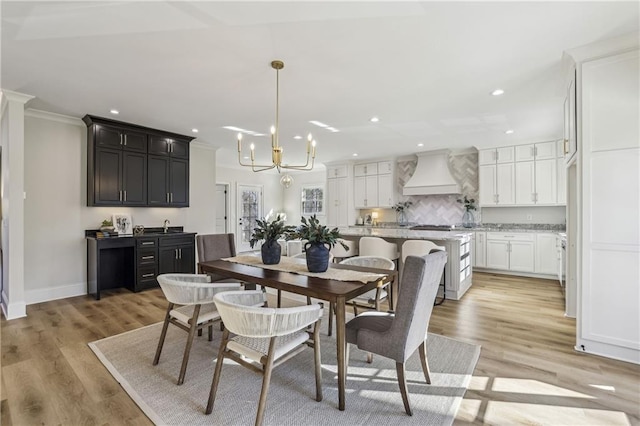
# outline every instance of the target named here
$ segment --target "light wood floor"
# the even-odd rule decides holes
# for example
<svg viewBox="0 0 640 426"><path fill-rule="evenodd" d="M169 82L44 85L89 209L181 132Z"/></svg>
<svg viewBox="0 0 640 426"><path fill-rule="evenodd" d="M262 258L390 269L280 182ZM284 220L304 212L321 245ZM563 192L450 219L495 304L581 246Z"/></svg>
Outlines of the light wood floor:
<svg viewBox="0 0 640 426"><path fill-rule="evenodd" d="M478 273L474 275L474 284L461 301L448 301L434 309L430 327L431 332L482 345L481 355L471 383L456 418L456 424L551 424L558 425L625 424L640 425L640 366L579 353L573 351L575 320L564 318L562 296L557 282ZM87 346L89 342L163 320L166 302L159 289L135 294L122 289L106 292L100 302L84 296L27 306L27 318L1 322L2 361L1 368L0 421L1 425L151 424L106 370Z"/></svg>

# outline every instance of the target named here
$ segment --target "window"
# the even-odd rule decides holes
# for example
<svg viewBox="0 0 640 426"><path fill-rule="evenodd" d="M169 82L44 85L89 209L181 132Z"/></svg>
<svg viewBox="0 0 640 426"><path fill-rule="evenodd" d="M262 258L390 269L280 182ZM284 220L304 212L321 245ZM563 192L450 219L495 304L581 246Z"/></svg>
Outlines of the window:
<svg viewBox="0 0 640 426"><path fill-rule="evenodd" d="M306 186L302 188L301 199L301 211L302 215L308 216L306 215L323 214L324 212L324 186Z"/></svg>

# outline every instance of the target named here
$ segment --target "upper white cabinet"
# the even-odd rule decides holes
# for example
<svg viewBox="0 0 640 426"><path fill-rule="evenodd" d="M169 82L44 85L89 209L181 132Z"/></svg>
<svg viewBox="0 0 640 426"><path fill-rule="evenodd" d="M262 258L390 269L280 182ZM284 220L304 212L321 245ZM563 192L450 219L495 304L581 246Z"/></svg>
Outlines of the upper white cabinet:
<svg viewBox="0 0 640 426"><path fill-rule="evenodd" d="M505 163L509 163L514 162L515 158L515 152L514 147L504 147L488 149L479 150L479 165L484 165Z"/></svg>
<svg viewBox="0 0 640 426"><path fill-rule="evenodd" d="M562 184L562 197L559 198L559 167L558 155L561 154L557 141L534 144L479 150L479 202L481 206L516 206L539 205L551 205L566 204L563 179Z"/></svg>
<svg viewBox="0 0 640 426"><path fill-rule="evenodd" d="M327 166L327 177L328 179L345 177L345 179L348 175L348 166L347 164L344 164L340 165L333 165Z"/></svg>
<svg viewBox="0 0 640 426"><path fill-rule="evenodd" d="M393 161L388 160L354 165L354 202L355 208L384 208L391 207L395 204L395 199L393 167Z"/></svg>

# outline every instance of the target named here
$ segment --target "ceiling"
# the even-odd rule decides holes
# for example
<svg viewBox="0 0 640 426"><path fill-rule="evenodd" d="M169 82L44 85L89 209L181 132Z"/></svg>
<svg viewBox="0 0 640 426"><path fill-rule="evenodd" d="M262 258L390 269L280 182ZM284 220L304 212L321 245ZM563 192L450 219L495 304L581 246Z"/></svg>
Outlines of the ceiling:
<svg viewBox="0 0 640 426"><path fill-rule="evenodd" d="M169 2L159 1L147 2L13 2L2 0L1 88L36 96L28 107L75 117L92 114L193 136L192 128L198 128L197 141L218 147L218 164L231 165L237 163L236 132L222 128L230 125L267 135L275 119L276 75L269 62L278 58L286 64L280 75L280 142L284 148L284 162L297 163L303 160L305 142L292 137L312 132L318 144L318 163L348 159L397 156L431 149L481 147L552 140L562 138L563 106L566 91L561 60L563 51L608 38L639 31L639 2ZM245 135L243 141L256 143L259 160L269 152L269 137ZM339 129L333 133L309 123L312 119ZM496 87L506 91L501 97L489 95ZM117 117L108 112L115 108L121 112ZM377 124L370 121L372 115L381 118Z"/></svg>

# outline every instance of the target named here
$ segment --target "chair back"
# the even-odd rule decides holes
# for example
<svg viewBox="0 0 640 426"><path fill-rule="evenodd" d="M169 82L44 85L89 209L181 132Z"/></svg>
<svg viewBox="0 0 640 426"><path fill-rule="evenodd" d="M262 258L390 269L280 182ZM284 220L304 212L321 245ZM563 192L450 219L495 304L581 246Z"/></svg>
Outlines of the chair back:
<svg viewBox="0 0 640 426"><path fill-rule="evenodd" d="M196 235L196 240L198 255L198 262L203 262L217 260L223 258L236 256L235 237L233 233L229 233L225 234L214 234Z"/></svg>
<svg viewBox="0 0 640 426"><path fill-rule="evenodd" d="M218 293L214 296L216 307L226 328L233 333L242 336L256 338L286 335L306 327L322 317L323 312L321 304L305 305L288 308L275 308L259 307L266 299L266 294L260 290L252 290L250 291L230 291Z"/></svg>
<svg viewBox="0 0 640 426"><path fill-rule="evenodd" d="M216 293L231 290L235 290L239 288L239 284L230 284L226 285L220 284L211 284L211 280L208 275L194 274L161 274L156 277L167 300L172 303L182 305L189 305L213 303L213 298Z"/></svg>
<svg viewBox="0 0 640 426"><path fill-rule="evenodd" d="M358 245L354 241L342 239L338 239L338 243L334 245L331 249L331 253L337 258L346 258L356 256L359 254L359 250ZM348 248L348 250L345 249L340 242L344 243Z"/></svg>
<svg viewBox="0 0 640 426"><path fill-rule="evenodd" d="M351 265L391 270L395 269L395 263L391 260L387 258L376 256L354 256L346 259L340 262L340 264Z"/></svg>
<svg viewBox="0 0 640 426"><path fill-rule="evenodd" d="M399 258L397 244L388 242L380 237L361 237L359 243L359 256L374 256L383 257L391 260L395 260Z"/></svg>
<svg viewBox="0 0 640 426"><path fill-rule="evenodd" d="M445 247L436 245L434 242L426 240L407 240L402 244L401 251L401 258L403 263L407 256L411 255L418 256L424 256L430 253L434 250L446 251Z"/></svg>
<svg viewBox="0 0 640 426"><path fill-rule="evenodd" d="M424 342L434 302L447 259L447 251L437 251L422 257L408 255L405 263L403 276L400 285L394 320L389 331L397 345L387 349L392 352L388 356L399 362L403 362Z"/></svg>

